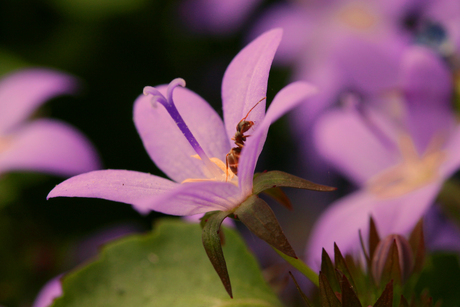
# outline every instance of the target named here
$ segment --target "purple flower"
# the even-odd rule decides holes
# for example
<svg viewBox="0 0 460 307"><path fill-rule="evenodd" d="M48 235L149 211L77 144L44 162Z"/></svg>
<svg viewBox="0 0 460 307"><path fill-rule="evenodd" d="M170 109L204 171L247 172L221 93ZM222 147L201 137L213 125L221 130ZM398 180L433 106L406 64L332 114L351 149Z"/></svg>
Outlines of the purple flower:
<svg viewBox="0 0 460 307"><path fill-rule="evenodd" d="M185 0L180 7L180 11L181 19L187 23L188 27L198 32L213 34L228 34L234 31L243 24L253 9L255 9L262 0Z"/></svg>
<svg viewBox="0 0 460 307"><path fill-rule="evenodd" d="M37 296L32 307L46 307L51 306L54 300L55 299L59 297L63 294L62 287L60 279L61 279L62 275L59 275L46 283Z"/></svg>
<svg viewBox="0 0 460 307"><path fill-rule="evenodd" d="M269 70L282 34L281 29L275 29L262 35L247 46L236 56L227 69L223 79L222 92L224 123L215 112L200 96L185 88L185 80L175 79L170 84L156 87L145 87L144 92L136 101L134 107L134 122L149 155L155 163L172 181L145 173L123 170L110 170L96 171L70 178L51 191L48 197L64 196L71 197L95 197L132 204L140 213L152 210L174 215L192 215L217 210L231 212L252 194L254 169L265 140L270 124L293 107L315 93L316 89L304 82L296 82L287 86L278 93L265 114L265 99ZM232 147L237 124L246 116L248 121L254 121L254 127L248 131L249 135L240 156L237 176L226 167L226 157Z"/></svg>
<svg viewBox="0 0 460 307"><path fill-rule="evenodd" d="M290 65L293 69L292 80L303 80L313 83L321 90L308 104L302 104L291 116L292 129L296 138L302 140L298 145L306 158L301 161L307 166L307 171L314 172L316 177L326 173L322 159L314 150L311 130L317 118L329 107L340 100L344 93L351 92L367 97L379 96L385 90L391 89L397 85L397 72L402 54L410 42L410 36L400 28L402 12L405 12L405 1L373 1L351 0L342 1L331 0L327 1L293 1L275 5L267 10L252 31L256 34L273 27L282 27L286 32L276 59L279 63Z"/></svg>
<svg viewBox="0 0 460 307"><path fill-rule="evenodd" d="M369 216L373 217L382 237L393 233L406 234L427 211L433 203L444 181L452 175L460 166L460 130L449 107L452 86L446 66L431 51L421 47L414 47L406 55L402 64L401 81L401 92L375 104L359 105L331 111L320 118L315 129L315 141L320 154L352 181L361 188L357 191L333 203L318 220L312 232L308 248L309 255L313 264L319 264L322 246L330 253L335 241L343 252L357 253L360 249L358 230L365 236L368 232Z"/></svg>
<svg viewBox="0 0 460 307"><path fill-rule="evenodd" d="M6 76L0 82L0 174L12 171L37 171L65 176L69 176L93 170L99 168L99 161L95 150L86 138L74 128L65 123L56 120L42 119L27 121L28 117L45 101L55 96L74 92L76 88L76 80L72 77L59 72L43 69L27 69Z"/></svg>

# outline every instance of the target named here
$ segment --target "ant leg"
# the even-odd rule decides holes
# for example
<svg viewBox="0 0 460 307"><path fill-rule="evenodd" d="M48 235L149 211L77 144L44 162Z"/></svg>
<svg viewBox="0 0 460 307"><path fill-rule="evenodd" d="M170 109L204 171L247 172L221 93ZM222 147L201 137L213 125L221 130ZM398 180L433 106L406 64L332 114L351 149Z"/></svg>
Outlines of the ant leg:
<svg viewBox="0 0 460 307"><path fill-rule="evenodd" d="M228 180L228 170L229 168L228 163L229 165L228 160L229 152L226 156L226 183Z"/></svg>

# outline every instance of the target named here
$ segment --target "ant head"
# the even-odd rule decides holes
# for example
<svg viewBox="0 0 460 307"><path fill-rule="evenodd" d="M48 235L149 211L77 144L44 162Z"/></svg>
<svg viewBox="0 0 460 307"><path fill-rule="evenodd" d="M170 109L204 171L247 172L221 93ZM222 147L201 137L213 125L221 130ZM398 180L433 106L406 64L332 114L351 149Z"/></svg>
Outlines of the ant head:
<svg viewBox="0 0 460 307"><path fill-rule="evenodd" d="M237 127L237 131L242 134L248 131L254 124L254 122L252 121L241 120L238 124Z"/></svg>

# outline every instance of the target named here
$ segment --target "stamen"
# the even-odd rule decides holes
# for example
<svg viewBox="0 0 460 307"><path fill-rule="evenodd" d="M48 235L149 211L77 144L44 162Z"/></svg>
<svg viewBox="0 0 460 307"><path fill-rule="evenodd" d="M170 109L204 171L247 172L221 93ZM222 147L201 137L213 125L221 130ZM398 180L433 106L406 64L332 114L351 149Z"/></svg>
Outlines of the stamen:
<svg viewBox="0 0 460 307"><path fill-rule="evenodd" d="M4 151L9 147L11 141L11 137L5 136L0 136L0 154Z"/></svg>
<svg viewBox="0 0 460 307"><path fill-rule="evenodd" d="M392 140L382 128L378 126L378 125L372 117L370 112L365 108L365 106L361 100L353 94L349 93L349 94L343 97L342 99L344 107L349 110L356 113L365 125L383 145L391 150L395 151L398 149L398 145Z"/></svg>
<svg viewBox="0 0 460 307"><path fill-rule="evenodd" d="M157 102L163 105L169 114L197 154L198 154L206 167L215 178L219 178L221 176L221 172L217 166L210 160L189 129L174 104L173 97L173 90L178 86L185 87L186 83L182 78L177 78L171 81L167 89L167 98L163 95L156 89L154 87L146 86L143 91L144 95L152 95L152 104L155 108Z"/></svg>
<svg viewBox="0 0 460 307"><path fill-rule="evenodd" d="M432 140L432 145L427 149L423 155L419 155L412 140L409 135L400 135L399 145L402 161L398 164L378 174L369 180L367 185L371 192L382 198L395 197L408 193L434 180L438 177L438 168L445 159L446 154L440 147L436 148L434 146L441 146L441 143L435 139Z"/></svg>

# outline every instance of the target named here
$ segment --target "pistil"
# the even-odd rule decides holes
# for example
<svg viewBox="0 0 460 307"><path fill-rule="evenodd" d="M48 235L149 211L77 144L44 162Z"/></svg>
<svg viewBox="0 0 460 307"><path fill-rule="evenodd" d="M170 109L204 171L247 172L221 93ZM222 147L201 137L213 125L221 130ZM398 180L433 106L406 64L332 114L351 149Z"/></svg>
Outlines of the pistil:
<svg viewBox="0 0 460 307"><path fill-rule="evenodd" d="M166 97L153 87L149 86L146 86L143 91L144 95L152 95L152 104L155 108L157 102L163 105L169 114L183 134L192 147L201 159L205 165L205 166L216 179L220 178L222 174L221 170L211 161L202 148L196 139L193 135L181 116L176 107L173 100L173 93L174 89L178 86L185 87L186 83L182 78L176 78L169 83L167 90Z"/></svg>

